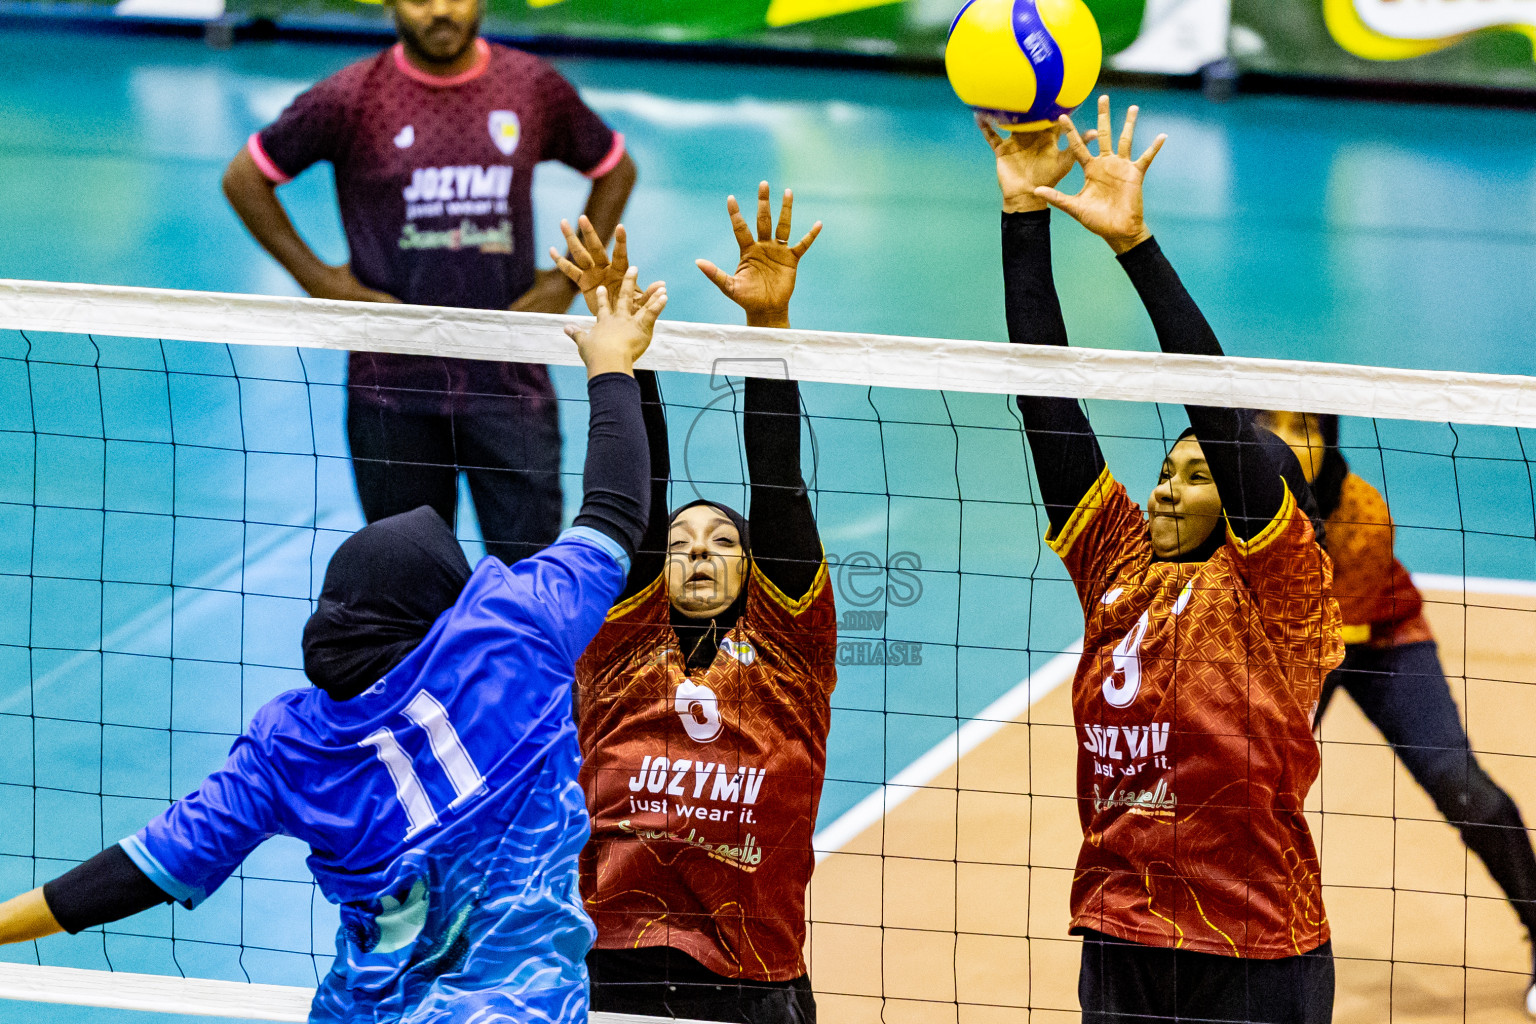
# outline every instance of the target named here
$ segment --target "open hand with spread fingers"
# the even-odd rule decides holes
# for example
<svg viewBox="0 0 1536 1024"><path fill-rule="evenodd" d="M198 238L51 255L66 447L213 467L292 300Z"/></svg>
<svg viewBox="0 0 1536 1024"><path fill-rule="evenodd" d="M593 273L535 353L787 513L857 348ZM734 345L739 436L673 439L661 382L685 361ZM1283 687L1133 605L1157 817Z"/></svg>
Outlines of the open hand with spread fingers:
<svg viewBox="0 0 1536 1024"><path fill-rule="evenodd" d="M595 324L589 327L567 326L566 332L576 343L580 357L587 368L589 379L605 373L617 372L632 375L634 362L645 352L651 342L655 324L667 301L664 282L658 282L642 295L636 287L638 268L629 267L615 292L601 283L594 288Z"/></svg>
<svg viewBox="0 0 1536 1024"><path fill-rule="evenodd" d="M1084 169L1085 181L1082 189L1077 195L1067 195L1051 187L1036 187L1036 195L1065 211L1094 233L1105 239L1117 253L1123 253L1151 237L1143 218L1143 184L1146 173L1167 137L1160 134L1140 157L1133 160L1131 156L1139 107L1129 106L1117 149L1111 148L1111 118L1109 97L1101 95L1098 108L1098 155L1090 154L1086 142L1068 116L1063 115L1059 122L1067 133L1069 152Z"/></svg>
<svg viewBox="0 0 1536 1024"><path fill-rule="evenodd" d="M1060 141L1065 128L1059 123L1038 131L1013 131L1003 137L988 118L978 114L975 120L996 156L998 180L1003 194L1003 211L1011 213L1043 210L1048 208L1047 201L1036 194L1037 187L1054 187L1070 172L1076 161L1070 150L1061 148ZM1090 132L1087 138L1091 140L1096 133Z"/></svg>
<svg viewBox="0 0 1536 1024"><path fill-rule="evenodd" d="M788 306L794 288L798 264L821 231L822 223L817 221L798 243L790 246L793 193L787 188L784 193L776 228L771 217L769 183L763 180L758 191L756 238L752 233L734 196L728 197L727 207L740 251L739 263L734 276L727 274L712 262L700 258L695 264L729 298L745 311L748 325L755 326L789 327Z"/></svg>
<svg viewBox="0 0 1536 1024"><path fill-rule="evenodd" d="M619 294L629 267L626 230L621 223L615 230L613 254L610 258L600 237L588 218L584 215L579 218L579 234L567 220L561 219L561 229L568 246L568 255L561 255L553 246L549 252L557 267L580 291L591 314L598 313L596 292L599 286L606 287L611 297ZM642 306L665 284L656 281L635 299Z"/></svg>

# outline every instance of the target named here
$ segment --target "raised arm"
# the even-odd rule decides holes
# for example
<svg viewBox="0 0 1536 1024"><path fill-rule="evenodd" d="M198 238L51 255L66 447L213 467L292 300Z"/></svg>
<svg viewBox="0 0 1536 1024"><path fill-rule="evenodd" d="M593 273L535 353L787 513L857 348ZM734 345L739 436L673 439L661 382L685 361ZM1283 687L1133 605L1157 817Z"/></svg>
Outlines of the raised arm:
<svg viewBox="0 0 1536 1024"><path fill-rule="evenodd" d="M793 600L804 596L815 582L824 556L808 491L801 469L801 412L797 381L748 378L745 385L744 435L751 494L749 525L752 560L782 593ZM743 308L749 326L789 328L789 303L795 286L798 264L823 227L818 220L801 240L791 247L793 192L785 189L776 227L773 222L768 182L759 185L755 236L746 221L734 196L728 197L727 207L740 252L737 271L731 276L706 259L696 263L726 296Z"/></svg>
<svg viewBox="0 0 1536 1024"><path fill-rule="evenodd" d="M645 530L634 552L626 585L617 600L622 601L646 588L661 575L665 561L668 524L668 491L670 480L670 458L665 412L655 371L633 370L639 390L650 477ZM560 226L568 244L568 256L551 247L551 259L582 295L591 313L598 314L597 289L602 286L612 292L621 290L630 267L627 255L627 234L622 224L616 226L611 259L606 250L602 236L589 218L583 214L576 229L563 219ZM637 300L646 304L659 293L664 296L664 285L659 282L650 286ZM630 439L640 436L635 430Z"/></svg>
<svg viewBox="0 0 1536 1024"><path fill-rule="evenodd" d="M666 305L665 287L659 283L642 295L636 287L637 269L629 267L617 292L612 296L604 285L595 289L596 322L591 328L567 328L587 369L590 406L589 440L584 478L585 498L574 525L590 527L618 542L632 560L638 548L649 517L648 495L651 473L646 446L641 438L643 427L640 390L632 366L649 345L657 318Z"/></svg>
<svg viewBox="0 0 1536 1024"><path fill-rule="evenodd" d="M1006 314L1010 341L1019 344L1067 346L1068 340L1052 272L1049 209L1045 201L1034 194L1034 187L1059 183L1074 163L1070 154L1059 149L1060 127L1040 132L1017 132L1004 139L986 120L977 120L994 151L1003 198L1002 241ZM1029 442L1044 503L1053 533L1059 532L1106 467L1091 426L1078 403L1072 399L1020 395L1017 400Z"/></svg>
<svg viewBox="0 0 1536 1024"><path fill-rule="evenodd" d="M635 376L640 388L642 414L650 464L649 516L646 529L632 563L626 585L619 598L621 602L638 593L657 580L662 574L665 564L669 518L670 454L664 403L661 398L657 376L654 371L636 370Z"/></svg>
<svg viewBox="0 0 1536 1024"><path fill-rule="evenodd" d="M1036 194L1064 210L1110 244L1145 305L1164 353L1222 356L1220 342L1143 222L1143 186L1145 175L1167 137L1160 135L1138 159L1131 159L1138 108L1130 106L1116 150L1108 141L1113 138L1109 98L1099 99L1097 135L1099 153L1093 156L1068 116L1061 119L1072 155L1084 167L1085 183L1078 195L1066 195L1050 187L1038 189ZM1190 405L1185 408L1213 476L1232 532L1245 541L1253 538L1272 521L1284 503L1285 487L1269 445L1262 443L1251 417L1233 409Z"/></svg>

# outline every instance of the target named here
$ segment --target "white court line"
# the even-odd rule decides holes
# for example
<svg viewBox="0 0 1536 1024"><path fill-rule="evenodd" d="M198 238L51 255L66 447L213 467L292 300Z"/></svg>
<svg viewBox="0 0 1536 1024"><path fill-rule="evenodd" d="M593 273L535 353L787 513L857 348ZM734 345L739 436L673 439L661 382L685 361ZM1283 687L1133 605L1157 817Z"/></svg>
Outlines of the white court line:
<svg viewBox="0 0 1536 1024"><path fill-rule="evenodd" d="M216 1016L297 1024L308 1021L313 988L258 984L83 969L0 963L0 999L167 1013L194 1016ZM700 1024L692 1021L637 1015L591 1012L589 1024Z"/></svg>
<svg viewBox="0 0 1536 1024"><path fill-rule="evenodd" d="M1073 676L1082 651L1082 640L1080 636L1068 648L1021 681L883 785L814 836L813 846L818 863L842 848L999 731L1019 718L1031 707Z"/></svg>
<svg viewBox="0 0 1536 1024"><path fill-rule="evenodd" d="M1418 589L1447 592L1486 595L1536 597L1536 581L1477 577L1465 577L1426 573L1413 573L1412 578Z"/></svg>

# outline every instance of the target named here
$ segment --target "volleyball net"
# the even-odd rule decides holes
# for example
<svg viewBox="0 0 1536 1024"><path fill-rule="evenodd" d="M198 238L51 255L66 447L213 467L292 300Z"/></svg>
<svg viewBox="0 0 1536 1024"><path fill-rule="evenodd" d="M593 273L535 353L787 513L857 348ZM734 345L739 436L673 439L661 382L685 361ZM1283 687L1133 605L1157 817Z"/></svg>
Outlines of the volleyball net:
<svg viewBox="0 0 1536 1024"><path fill-rule="evenodd" d="M799 379L807 426L804 462L839 606L838 675L809 903L808 965L827 1021L1067 1020L1076 1007L1077 942L1067 934L1068 891L1080 842L1069 688L1083 629L1076 593L1042 538L1047 528L1012 395L1082 398L1112 470L1143 503L1190 404L1342 415L1341 451L1392 507L1398 554L1423 590L1440 657L1482 765L1520 805L1536 799L1536 510L1536 380L1521 377L788 330L775 331L663 321L641 366L659 370L670 425L674 504L702 495L746 507L740 381L745 375ZM298 639L331 552L362 523L344 431L346 352L368 351L551 364L565 439L561 461L567 521L580 501L586 396L566 317L0 280L0 898L33 888L129 834L216 768L254 710L279 692L305 686ZM1499 889L1356 708L1338 699L1323 726L1324 770L1309 802L1339 964L1339 1020L1381 1020L1381 1007L1443 1005L1450 1020L1522 995L1531 967L1519 924ZM298 1020L334 953L337 913L314 888L297 842L269 841L197 912L166 906L97 930L0 949L0 998L269 1020ZM472 553L479 541L465 492L458 528Z"/></svg>

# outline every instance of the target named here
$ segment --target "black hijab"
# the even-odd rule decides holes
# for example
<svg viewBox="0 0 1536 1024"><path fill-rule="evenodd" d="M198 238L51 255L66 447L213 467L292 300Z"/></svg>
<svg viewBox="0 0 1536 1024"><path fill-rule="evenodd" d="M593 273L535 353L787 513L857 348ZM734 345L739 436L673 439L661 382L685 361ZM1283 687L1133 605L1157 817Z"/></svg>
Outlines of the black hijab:
<svg viewBox="0 0 1536 1024"><path fill-rule="evenodd" d="M1324 545L1324 525L1312 487L1306 480L1302 467L1291 448L1274 433L1255 424L1254 430L1270 461L1278 470L1301 509L1311 520L1318 544ZM1225 532L1218 523L1209 536L1198 548L1170 560L1181 562L1207 561L1225 542ZM1189 437L1196 437L1196 431L1191 426L1181 433L1175 443Z"/></svg>
<svg viewBox="0 0 1536 1024"><path fill-rule="evenodd" d="M1324 447L1323 459L1312 485L1313 490L1316 495L1320 513L1325 519L1333 515L1340 503L1343 485L1350 471L1349 467L1339 448L1339 416L1329 414L1315 414Z"/></svg>
<svg viewBox="0 0 1536 1024"><path fill-rule="evenodd" d="M697 671L706 668L712 663L719 648L719 641L736 623L745 607L749 580L744 579L740 592L730 606L711 619L705 620L688 617L673 606L670 610L670 618L688 669ZM731 507L708 499L698 499L681 506L672 512L668 520L671 524L686 510L699 506L707 506L719 512L732 522L738 531L744 556L750 555L750 539L747 519Z"/></svg>
<svg viewBox="0 0 1536 1024"><path fill-rule="evenodd" d="M421 642L437 618L456 602L472 571L451 529L430 506L423 507L378 521L355 533L338 548L328 565L316 611L307 622L303 635L304 668L309 680L336 700L346 700L363 692L404 659Z"/></svg>

